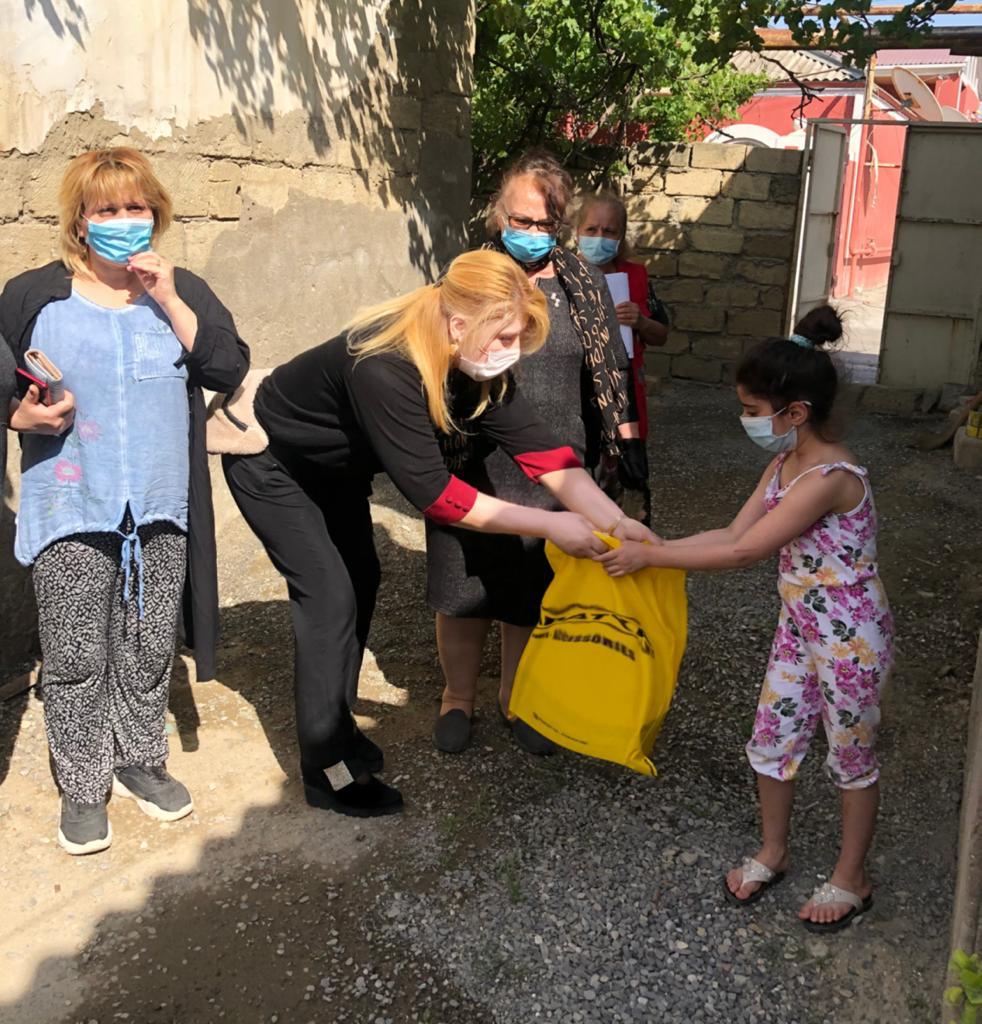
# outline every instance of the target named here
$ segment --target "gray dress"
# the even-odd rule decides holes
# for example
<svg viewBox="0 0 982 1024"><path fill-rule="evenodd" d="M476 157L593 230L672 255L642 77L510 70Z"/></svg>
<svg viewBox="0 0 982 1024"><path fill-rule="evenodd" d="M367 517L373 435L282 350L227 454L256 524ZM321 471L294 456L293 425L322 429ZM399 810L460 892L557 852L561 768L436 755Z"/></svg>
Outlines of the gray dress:
<svg viewBox="0 0 982 1024"><path fill-rule="evenodd" d="M427 522L427 601L432 610L454 617L492 619L519 626L533 626L538 620L541 601L552 574L544 554L544 542L536 538L473 532ZM569 445L589 469L599 459L600 425L590 402L590 381L585 369L584 349L572 321L567 298L557 278L540 278L537 283L547 298L551 327L546 343L538 352L520 361L514 374L517 386L561 443ZM547 489L531 481L505 453L497 449L490 454L481 453L453 468L455 474L484 493L521 505L554 510L560 507ZM597 272L607 299L606 308L608 327L626 388L627 358L602 273Z"/></svg>

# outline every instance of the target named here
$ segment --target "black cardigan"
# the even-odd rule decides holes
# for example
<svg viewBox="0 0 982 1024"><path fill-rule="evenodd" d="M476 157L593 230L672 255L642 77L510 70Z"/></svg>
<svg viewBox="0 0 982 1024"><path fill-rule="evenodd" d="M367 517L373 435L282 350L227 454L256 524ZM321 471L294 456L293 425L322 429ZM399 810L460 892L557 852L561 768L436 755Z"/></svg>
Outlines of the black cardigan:
<svg viewBox="0 0 982 1024"><path fill-rule="evenodd" d="M189 444L190 450L187 576L184 597L184 622L187 645L194 648L197 677L202 680L216 677L216 652L219 633L217 559L210 478L205 441L206 410L202 388L223 393L235 390L249 369L249 349L238 335L231 315L203 280L183 268L175 268L174 280L178 295L198 317L198 330L191 350L185 352L178 363L187 367L190 420ZM47 303L67 299L72 291L71 271L57 260L9 280L0 296L0 330L20 366L29 346L38 314Z"/></svg>

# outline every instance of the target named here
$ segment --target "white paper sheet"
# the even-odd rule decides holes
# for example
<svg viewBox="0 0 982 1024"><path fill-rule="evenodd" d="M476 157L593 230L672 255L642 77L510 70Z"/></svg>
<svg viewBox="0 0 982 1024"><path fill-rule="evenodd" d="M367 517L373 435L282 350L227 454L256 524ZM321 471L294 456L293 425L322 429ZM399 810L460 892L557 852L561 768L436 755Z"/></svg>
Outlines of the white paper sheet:
<svg viewBox="0 0 982 1024"><path fill-rule="evenodd" d="M627 273L621 273L606 274L606 280L615 306L619 304L630 300L628 278ZM629 359L633 359L634 351L634 338L633 329L624 325L620 325L621 335Z"/></svg>

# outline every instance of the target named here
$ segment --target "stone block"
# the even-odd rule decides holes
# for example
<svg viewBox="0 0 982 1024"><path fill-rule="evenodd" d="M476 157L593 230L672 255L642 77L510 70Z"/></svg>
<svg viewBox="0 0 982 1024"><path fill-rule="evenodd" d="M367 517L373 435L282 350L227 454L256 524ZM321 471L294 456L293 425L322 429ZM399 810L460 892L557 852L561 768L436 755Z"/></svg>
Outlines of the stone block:
<svg viewBox="0 0 982 1024"><path fill-rule="evenodd" d="M162 154L154 159L155 169L171 192L175 217L183 218L206 217L210 214L212 182L210 176L212 164L208 160L192 158L185 154Z"/></svg>
<svg viewBox="0 0 982 1024"><path fill-rule="evenodd" d="M695 338L692 344L692 352L695 356L719 359L728 362L736 361L742 356L744 348L743 339L730 337L722 334Z"/></svg>
<svg viewBox="0 0 982 1024"><path fill-rule="evenodd" d="M648 249L656 249L679 250L685 248L686 244L685 233L681 227L663 222L652 222L640 222L635 225L634 234L635 243L639 248Z"/></svg>
<svg viewBox="0 0 982 1024"><path fill-rule="evenodd" d="M671 368L673 376L709 383L719 383L722 376L723 365L720 360L702 358L689 354L672 357Z"/></svg>
<svg viewBox="0 0 982 1024"><path fill-rule="evenodd" d="M923 398L923 389L917 388L893 388L880 385L868 385L863 392L861 399L861 407L868 412L891 415L906 416L912 415L918 411Z"/></svg>
<svg viewBox="0 0 982 1024"><path fill-rule="evenodd" d="M694 249L706 252L738 254L742 251L744 239L743 232L729 228L700 226L692 226L687 233Z"/></svg>
<svg viewBox="0 0 982 1024"><path fill-rule="evenodd" d="M20 215L24 207L23 185L27 167L27 161L9 156L0 160L0 220L16 220Z"/></svg>
<svg viewBox="0 0 982 1024"><path fill-rule="evenodd" d="M0 225L0 281L5 282L10 278L30 268L50 262L55 257L57 250L57 230L54 225L34 222L10 222Z"/></svg>
<svg viewBox="0 0 982 1024"><path fill-rule="evenodd" d="M451 135L459 136L469 129L469 104L465 97L438 95L424 100L422 107L422 123L424 127Z"/></svg>
<svg viewBox="0 0 982 1024"><path fill-rule="evenodd" d="M784 231L791 231L794 227L796 219L796 208L792 206L775 204L768 202L743 201L739 204L738 215L738 222L740 226L745 228Z"/></svg>
<svg viewBox="0 0 982 1024"><path fill-rule="evenodd" d="M723 187L723 194L734 199L767 200L770 195L772 177L768 175L742 172L734 174L728 178Z"/></svg>
<svg viewBox="0 0 982 1024"><path fill-rule="evenodd" d="M679 257L678 266L678 271L682 276L720 280L730 266L731 262L726 256L715 254L691 252L686 252Z"/></svg>
<svg viewBox="0 0 982 1024"><path fill-rule="evenodd" d="M665 377L669 376L671 372L672 356L661 350L648 347L645 351L644 358L644 371L647 382L650 386L653 378Z"/></svg>
<svg viewBox="0 0 982 1024"><path fill-rule="evenodd" d="M795 175L800 174L802 161L802 151L793 150L773 149L762 147L752 147L748 154L746 161L746 170L751 171L757 171L766 173Z"/></svg>
<svg viewBox="0 0 982 1024"><path fill-rule="evenodd" d="M242 172L240 166L232 161L216 161L210 166L209 177L211 185L209 192L209 215L221 220L236 219L240 216L242 203L240 189Z"/></svg>
<svg viewBox="0 0 982 1024"><path fill-rule="evenodd" d="M636 193L655 193L663 191L665 175L664 171L661 167L643 166L638 165L632 172L630 186L632 191Z"/></svg>
<svg viewBox="0 0 982 1024"><path fill-rule="evenodd" d="M664 253L662 254L645 254L642 260L652 277L670 279L675 277L679 271L679 258L674 254Z"/></svg>
<svg viewBox="0 0 982 1024"><path fill-rule="evenodd" d="M796 204L800 198L801 186L801 176L780 175L771 177L769 199L774 202Z"/></svg>
<svg viewBox="0 0 982 1024"><path fill-rule="evenodd" d="M712 169L691 169L687 170L670 170L666 176L665 183L665 192L670 195L697 196L715 197L720 194L723 182L722 172Z"/></svg>
<svg viewBox="0 0 982 1024"><path fill-rule="evenodd" d="M664 221L668 219L673 207L673 200L662 193L656 193L650 194L643 193L626 197L625 204L627 209L629 225L641 221Z"/></svg>
<svg viewBox="0 0 982 1024"><path fill-rule="evenodd" d="M689 351L691 346L691 338L686 334L672 329L662 345L658 347L658 351L671 355L680 354Z"/></svg>
<svg viewBox="0 0 982 1024"><path fill-rule="evenodd" d="M733 199L696 197L683 197L675 200L674 212L678 221L683 223L696 222L705 225L729 226L733 222L734 204Z"/></svg>
<svg viewBox="0 0 982 1024"><path fill-rule="evenodd" d="M762 257L772 259L790 259L793 253L794 241L794 234L790 232L751 231L747 234L743 251L744 255L754 257Z"/></svg>
<svg viewBox="0 0 982 1024"><path fill-rule="evenodd" d="M708 168L724 170L738 170L742 169L749 147L737 144L715 143L696 143L691 148L690 166L694 168Z"/></svg>
<svg viewBox="0 0 982 1024"><path fill-rule="evenodd" d="M641 143L636 149L637 154L638 166L656 166L677 168L689 166L690 156L690 146L683 144L655 143Z"/></svg>
<svg viewBox="0 0 982 1024"><path fill-rule="evenodd" d="M737 276L751 282L766 285L774 285L785 287L789 284L791 272L789 264L785 262L781 262L747 259L737 261L734 269Z"/></svg>
<svg viewBox="0 0 982 1024"><path fill-rule="evenodd" d="M422 125L422 117L423 109L422 104L416 97L400 95L390 97L388 107L388 120L394 129L404 130L419 131Z"/></svg>
<svg viewBox="0 0 982 1024"><path fill-rule="evenodd" d="M959 428L955 435L954 442L954 461L956 466L963 470L975 473L982 473L982 439L969 437L964 426Z"/></svg>
<svg viewBox="0 0 982 1024"><path fill-rule="evenodd" d="M281 209L288 201L291 188L299 188L303 174L297 169L283 166L264 164L249 164L242 168L241 194L243 200L274 211Z"/></svg>
<svg viewBox="0 0 982 1024"><path fill-rule="evenodd" d="M702 281L681 278L662 282L655 282L657 296L667 303L679 302L684 303L699 303L703 301L705 286Z"/></svg>
<svg viewBox="0 0 982 1024"><path fill-rule="evenodd" d="M29 176L23 185L23 207L26 212L35 217L58 217L58 194L65 167L61 160L46 160L40 163L34 162Z"/></svg>
<svg viewBox="0 0 982 1024"><path fill-rule="evenodd" d="M761 289L759 303L761 308L784 311L786 303L786 294L783 288L773 287Z"/></svg>
<svg viewBox="0 0 982 1024"><path fill-rule="evenodd" d="M723 309L713 308L702 305L678 305L674 306L672 310L672 318L673 326L683 331L689 330L711 332L720 332L724 327L725 313Z"/></svg>
<svg viewBox="0 0 982 1024"><path fill-rule="evenodd" d="M748 335L759 338L781 335L783 326L783 318L779 312L768 310L754 310L750 311L730 311L727 315L727 332L733 335Z"/></svg>
<svg viewBox="0 0 982 1024"><path fill-rule="evenodd" d="M711 285L706 289L705 298L706 305L727 308L757 306L760 290L752 284L738 283L724 283Z"/></svg>

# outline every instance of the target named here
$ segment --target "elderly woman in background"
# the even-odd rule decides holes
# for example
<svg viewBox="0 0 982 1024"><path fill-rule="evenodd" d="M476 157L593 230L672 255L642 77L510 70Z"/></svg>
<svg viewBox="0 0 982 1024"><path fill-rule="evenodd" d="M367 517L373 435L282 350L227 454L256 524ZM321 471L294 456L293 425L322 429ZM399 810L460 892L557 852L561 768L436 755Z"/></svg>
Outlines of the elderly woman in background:
<svg viewBox="0 0 982 1024"><path fill-rule="evenodd" d="M112 839L107 809L109 792L136 800L142 811L160 820L175 820L192 812L189 790L166 772L165 715L178 618L187 579L190 583L190 616L200 679L213 676L218 611L213 516L205 443L203 390L234 391L248 370L248 353L228 312L203 281L150 249L171 222L171 199L144 156L130 148L117 148L84 153L69 163L60 190L59 244L61 259L10 280L0 297L0 330L22 369L29 350L39 350L63 375L65 398L49 405L34 384L10 408L10 426L23 434L22 481L15 547L17 559L32 570L39 615L45 724L62 799L58 842L72 855L107 849Z"/></svg>
<svg viewBox="0 0 982 1024"><path fill-rule="evenodd" d="M551 154L534 150L518 159L505 173L487 224L494 237L487 247L508 254L547 300L551 328L543 347L516 367L515 376L523 395L557 437L568 443L586 467L595 470L603 458L616 458L622 439L637 435L636 416L627 391L627 357L603 274L585 265L560 244L572 191L571 177ZM506 715L516 668L539 614L541 601L551 576L542 541L536 538L478 535L428 521L427 526L428 602L435 612L438 649L446 684L434 733L434 744L443 752L461 752L469 743L479 668L491 622L501 623L500 710ZM555 509L555 497L532 484L501 451L490 451L477 440L446 453L452 467L467 482L506 501ZM531 754L552 753L554 746L526 724L517 720L511 723L516 742Z"/></svg>
<svg viewBox="0 0 982 1024"><path fill-rule="evenodd" d="M647 523L650 518L650 497L646 444L648 436L648 420L644 365L645 346L663 346L669 332L667 312L657 296L645 264L629 259L631 252L626 236L628 219L626 206L621 198L610 192L584 195L579 204L576 219L577 247L582 258L606 275L624 273L628 280L629 298L616 305L618 323L632 330L634 344L630 359L629 385L638 413L638 435L623 445L621 465L622 482L627 483L641 478L646 482L643 491L644 510L631 512Z"/></svg>

